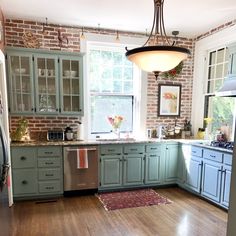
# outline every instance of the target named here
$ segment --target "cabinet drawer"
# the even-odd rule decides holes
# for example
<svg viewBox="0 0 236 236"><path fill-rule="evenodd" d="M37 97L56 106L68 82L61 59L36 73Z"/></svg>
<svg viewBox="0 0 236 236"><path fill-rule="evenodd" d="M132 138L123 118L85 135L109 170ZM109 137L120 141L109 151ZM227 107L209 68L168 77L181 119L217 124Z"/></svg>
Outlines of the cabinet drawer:
<svg viewBox="0 0 236 236"><path fill-rule="evenodd" d="M232 154L224 154L224 159L223 163L228 165L232 165Z"/></svg>
<svg viewBox="0 0 236 236"><path fill-rule="evenodd" d="M53 181L49 182L39 182L39 193L44 193L59 192L61 191L60 182L61 181Z"/></svg>
<svg viewBox="0 0 236 236"><path fill-rule="evenodd" d="M61 178L61 169L40 169L38 172L38 179L40 180L44 180L59 179Z"/></svg>
<svg viewBox="0 0 236 236"><path fill-rule="evenodd" d="M34 170L29 169L31 170L26 169L28 170L13 170L13 191L14 195L22 194L20 195L29 194L33 194L37 193L37 171L33 169Z"/></svg>
<svg viewBox="0 0 236 236"><path fill-rule="evenodd" d="M58 147L39 147L38 150L38 156L46 157L51 156L61 156L62 154L62 149Z"/></svg>
<svg viewBox="0 0 236 236"><path fill-rule="evenodd" d="M145 151L145 146L131 145L126 145L128 146L124 146L124 152L125 154L132 153L130 154L135 153L144 153Z"/></svg>
<svg viewBox="0 0 236 236"><path fill-rule="evenodd" d="M191 156L203 157L202 156L203 149L199 147L191 146Z"/></svg>
<svg viewBox="0 0 236 236"><path fill-rule="evenodd" d="M152 152L161 152L161 147L163 146L159 145L146 145L146 151L147 153Z"/></svg>
<svg viewBox="0 0 236 236"><path fill-rule="evenodd" d="M61 158L57 157L59 158L55 157L50 157L52 158L38 158L38 167L61 167Z"/></svg>
<svg viewBox="0 0 236 236"><path fill-rule="evenodd" d="M212 150L206 149L203 150L203 155L204 159L207 159L222 163L223 159L223 153Z"/></svg>
<svg viewBox="0 0 236 236"><path fill-rule="evenodd" d="M13 168L31 168L36 167L36 157L35 150L37 149L31 148L12 148L12 164Z"/></svg>
<svg viewBox="0 0 236 236"><path fill-rule="evenodd" d="M105 146L101 146L100 151L100 152L102 155L117 154L121 154L122 152L122 146L118 145L107 145Z"/></svg>

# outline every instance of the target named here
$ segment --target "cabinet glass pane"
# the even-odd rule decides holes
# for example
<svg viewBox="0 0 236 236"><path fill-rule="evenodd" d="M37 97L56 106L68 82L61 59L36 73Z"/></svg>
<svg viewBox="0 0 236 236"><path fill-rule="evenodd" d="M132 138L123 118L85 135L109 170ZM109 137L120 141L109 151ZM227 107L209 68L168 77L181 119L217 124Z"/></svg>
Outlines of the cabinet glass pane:
<svg viewBox="0 0 236 236"><path fill-rule="evenodd" d="M55 69L55 64L56 60L53 58L37 58L37 72L38 80L37 78L38 84L37 83L38 93L38 106L39 112L56 112L57 110L57 100L56 89L57 89Z"/></svg>
<svg viewBox="0 0 236 236"><path fill-rule="evenodd" d="M80 71L79 62L78 60L62 60L62 76L63 74L62 83L62 89L63 97L62 95L63 110L67 112L79 112L81 108L80 107L80 80L79 75Z"/></svg>
<svg viewBox="0 0 236 236"><path fill-rule="evenodd" d="M10 82L11 86L10 88L11 94L10 98L11 102L11 106L12 112L31 112L33 108L32 99L32 90L31 69L31 57L29 56L10 56Z"/></svg>

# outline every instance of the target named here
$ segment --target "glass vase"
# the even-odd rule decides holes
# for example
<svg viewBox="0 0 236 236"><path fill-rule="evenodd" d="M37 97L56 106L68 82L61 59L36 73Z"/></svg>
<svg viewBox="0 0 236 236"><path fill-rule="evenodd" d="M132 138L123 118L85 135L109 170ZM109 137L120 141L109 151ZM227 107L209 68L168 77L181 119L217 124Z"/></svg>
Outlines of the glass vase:
<svg viewBox="0 0 236 236"><path fill-rule="evenodd" d="M112 132L114 133L117 139L120 139L120 129L118 128L113 128Z"/></svg>

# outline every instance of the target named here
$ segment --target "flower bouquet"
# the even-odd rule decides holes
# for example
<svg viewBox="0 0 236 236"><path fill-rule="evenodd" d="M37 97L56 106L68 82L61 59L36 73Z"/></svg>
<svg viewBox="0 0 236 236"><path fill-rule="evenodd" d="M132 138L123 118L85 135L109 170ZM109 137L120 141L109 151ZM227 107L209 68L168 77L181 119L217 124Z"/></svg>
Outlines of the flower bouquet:
<svg viewBox="0 0 236 236"><path fill-rule="evenodd" d="M109 116L107 117L108 121L112 127L112 131L116 134L117 134L117 135L119 139L119 129L122 123L123 119L123 117L119 115L114 115L116 116Z"/></svg>

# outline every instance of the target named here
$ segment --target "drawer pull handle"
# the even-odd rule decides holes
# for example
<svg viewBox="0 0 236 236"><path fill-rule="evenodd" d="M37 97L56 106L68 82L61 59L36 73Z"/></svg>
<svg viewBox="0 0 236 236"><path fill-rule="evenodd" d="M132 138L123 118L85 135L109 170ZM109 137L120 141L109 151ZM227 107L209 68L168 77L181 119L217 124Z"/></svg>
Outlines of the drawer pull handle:
<svg viewBox="0 0 236 236"><path fill-rule="evenodd" d="M51 165L55 163L52 162L45 162L46 165Z"/></svg>
<svg viewBox="0 0 236 236"><path fill-rule="evenodd" d="M24 185L28 183L25 179L24 181L23 179L22 184L24 184Z"/></svg>
<svg viewBox="0 0 236 236"><path fill-rule="evenodd" d="M108 149L109 152L114 152L116 150L112 149Z"/></svg>
<svg viewBox="0 0 236 236"><path fill-rule="evenodd" d="M153 155L155 154L151 155L149 156L151 157L157 157L157 155Z"/></svg>
<svg viewBox="0 0 236 236"><path fill-rule="evenodd" d="M48 152L50 151L47 152L46 150L45 154L53 154L53 152Z"/></svg>
<svg viewBox="0 0 236 236"><path fill-rule="evenodd" d="M54 189L54 187L47 187L45 188L49 190Z"/></svg>
<svg viewBox="0 0 236 236"><path fill-rule="evenodd" d="M215 158L217 157L214 155L210 155L210 157Z"/></svg>
<svg viewBox="0 0 236 236"><path fill-rule="evenodd" d="M20 160L21 159L22 160L26 160L26 157L25 156L21 156Z"/></svg>
<svg viewBox="0 0 236 236"><path fill-rule="evenodd" d="M129 150L133 151L137 151L137 149L136 148L132 148Z"/></svg>
<svg viewBox="0 0 236 236"><path fill-rule="evenodd" d="M45 174L45 176L50 177L55 176L52 174Z"/></svg>

